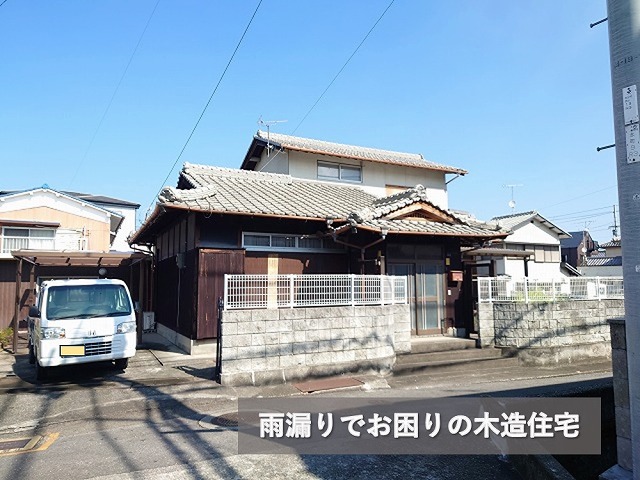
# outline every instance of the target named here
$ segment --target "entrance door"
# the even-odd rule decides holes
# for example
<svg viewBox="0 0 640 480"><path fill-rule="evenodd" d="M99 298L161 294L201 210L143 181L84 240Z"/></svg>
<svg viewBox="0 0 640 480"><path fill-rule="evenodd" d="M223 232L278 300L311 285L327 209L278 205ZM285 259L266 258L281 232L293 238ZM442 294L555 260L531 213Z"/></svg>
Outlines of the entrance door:
<svg viewBox="0 0 640 480"><path fill-rule="evenodd" d="M408 299L412 321L412 334L418 335L441 334L442 304L442 285L444 268L441 264L423 263L398 263L389 265L389 274L407 276L407 287Z"/></svg>
<svg viewBox="0 0 640 480"><path fill-rule="evenodd" d="M444 266L440 264L426 263L420 263L416 265L416 331L417 335L442 334L442 288Z"/></svg>

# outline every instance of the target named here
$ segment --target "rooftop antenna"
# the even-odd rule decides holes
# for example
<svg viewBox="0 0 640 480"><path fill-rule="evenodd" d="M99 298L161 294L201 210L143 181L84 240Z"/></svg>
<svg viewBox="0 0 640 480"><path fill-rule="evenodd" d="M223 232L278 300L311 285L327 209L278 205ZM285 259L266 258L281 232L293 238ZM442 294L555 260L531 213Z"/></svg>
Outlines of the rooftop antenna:
<svg viewBox="0 0 640 480"><path fill-rule="evenodd" d="M525 186L522 184L505 184L507 185L503 185L503 187L508 188L510 188L511 192L511 198L509 202L508 203L509 209L510 207L513 212L515 209L516 203L514 199L514 188Z"/></svg>
<svg viewBox="0 0 640 480"><path fill-rule="evenodd" d="M266 127L267 131L267 154L269 157L272 146L270 143L270 126L275 124L284 123L288 122L288 120L270 120L272 121L263 120L262 116L260 116L258 121L257 123L262 126Z"/></svg>

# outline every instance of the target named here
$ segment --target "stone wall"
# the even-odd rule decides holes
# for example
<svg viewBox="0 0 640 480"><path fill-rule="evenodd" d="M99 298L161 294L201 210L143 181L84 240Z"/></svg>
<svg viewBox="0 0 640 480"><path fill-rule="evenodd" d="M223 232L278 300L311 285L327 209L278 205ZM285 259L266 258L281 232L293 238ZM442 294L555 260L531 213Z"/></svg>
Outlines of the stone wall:
<svg viewBox="0 0 640 480"><path fill-rule="evenodd" d="M496 302L479 304L479 325L481 346L486 347L492 346L512 349L526 363L538 364L568 362L594 357L611 357L610 331L607 319L625 314L623 300L578 300L565 302L545 303Z"/></svg>
<svg viewBox="0 0 640 480"><path fill-rule="evenodd" d="M322 376L362 370L390 371L395 361L395 354L410 352L410 321L408 304L382 306L327 307L262 310L228 310L223 313L222 326L222 368L221 381L223 385L255 385L271 383L280 383L312 376Z"/></svg>

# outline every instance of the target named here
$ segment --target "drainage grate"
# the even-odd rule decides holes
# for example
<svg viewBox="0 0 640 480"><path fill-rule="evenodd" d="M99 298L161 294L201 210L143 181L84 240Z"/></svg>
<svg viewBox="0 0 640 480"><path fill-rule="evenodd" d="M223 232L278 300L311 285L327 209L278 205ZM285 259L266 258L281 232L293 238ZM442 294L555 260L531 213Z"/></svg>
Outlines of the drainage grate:
<svg viewBox="0 0 640 480"><path fill-rule="evenodd" d="M216 431L220 431L224 429L231 430L237 430L239 426L239 415L237 411L233 411L217 415L208 415L204 417L198 422L201 427Z"/></svg>
<svg viewBox="0 0 640 480"><path fill-rule="evenodd" d="M27 439L22 439L10 440L0 441L0 451L4 451L18 449L24 449L31 440L31 438L25 438Z"/></svg>
<svg viewBox="0 0 640 480"><path fill-rule="evenodd" d="M211 416L210 423L217 426L225 428L237 428L239 423L239 417L238 412L231 412L223 414L216 416Z"/></svg>

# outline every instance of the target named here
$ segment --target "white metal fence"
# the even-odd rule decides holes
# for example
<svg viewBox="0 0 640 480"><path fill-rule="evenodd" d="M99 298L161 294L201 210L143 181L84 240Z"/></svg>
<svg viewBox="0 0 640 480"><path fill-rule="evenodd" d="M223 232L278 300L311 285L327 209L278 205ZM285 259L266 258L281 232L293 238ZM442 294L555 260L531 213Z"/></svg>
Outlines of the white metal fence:
<svg viewBox="0 0 640 480"><path fill-rule="evenodd" d="M358 275L343 274L338 275L234 275L226 274L224 278L224 309L284 308L322 306L407 304L407 278L402 276Z"/></svg>
<svg viewBox="0 0 640 480"><path fill-rule="evenodd" d="M571 277L552 279L537 279L525 278L515 279L507 277L481 277L477 279L478 299L480 303L493 302L552 302L570 300L589 300L624 299L623 281L622 277Z"/></svg>

